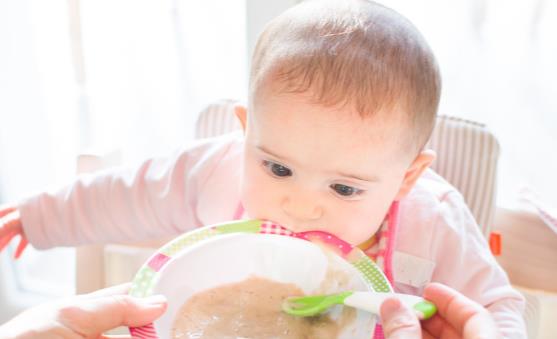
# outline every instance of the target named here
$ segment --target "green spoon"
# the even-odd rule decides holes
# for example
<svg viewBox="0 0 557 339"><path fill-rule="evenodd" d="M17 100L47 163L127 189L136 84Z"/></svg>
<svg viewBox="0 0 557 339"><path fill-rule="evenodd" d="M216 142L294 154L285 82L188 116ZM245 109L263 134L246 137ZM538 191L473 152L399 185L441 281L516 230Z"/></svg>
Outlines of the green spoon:
<svg viewBox="0 0 557 339"><path fill-rule="evenodd" d="M285 313L296 316L306 317L318 315L326 311L332 306L340 304L349 306L370 312L378 315L380 307L384 300L391 297L395 297L408 307L414 310L417 316L421 320L428 319L434 315L437 310L434 304L420 297L406 294L393 293L361 292L346 291L335 294L295 297L289 297L283 301L282 308Z"/></svg>

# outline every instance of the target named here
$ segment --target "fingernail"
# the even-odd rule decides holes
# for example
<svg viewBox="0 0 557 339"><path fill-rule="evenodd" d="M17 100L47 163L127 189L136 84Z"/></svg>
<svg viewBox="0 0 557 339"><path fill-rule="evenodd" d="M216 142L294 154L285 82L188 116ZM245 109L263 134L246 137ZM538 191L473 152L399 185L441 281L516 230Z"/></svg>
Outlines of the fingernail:
<svg viewBox="0 0 557 339"><path fill-rule="evenodd" d="M159 305L166 304L167 300L167 299L164 295L160 294L156 294L158 295L154 295L144 298L143 301L144 302L151 305Z"/></svg>

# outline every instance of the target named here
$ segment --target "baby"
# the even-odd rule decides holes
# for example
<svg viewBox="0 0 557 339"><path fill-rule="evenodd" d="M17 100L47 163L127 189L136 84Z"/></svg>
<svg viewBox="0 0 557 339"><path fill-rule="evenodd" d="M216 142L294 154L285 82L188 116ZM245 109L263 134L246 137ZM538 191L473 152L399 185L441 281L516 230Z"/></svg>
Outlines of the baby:
<svg viewBox="0 0 557 339"><path fill-rule="evenodd" d="M296 232L312 230L325 231L361 248L382 267L398 292L421 295L426 282L436 281L450 286L483 305L490 311L504 337L526 337L522 316L523 300L519 293L512 289L504 272L492 257L477 225L460 195L454 188L428 168L436 154L424 148L435 122L441 87L439 71L432 51L414 26L396 12L370 1L307 1L289 10L269 23L260 37L252 61L248 107L236 106L236 112L245 132L199 141L168 159L150 159L134 171L116 170L82 178L58 192L40 194L1 212L9 219L0 232L0 245L5 245L14 235L19 234L28 241L37 248L92 243L137 240L177 234L204 225L240 218L269 219Z"/></svg>

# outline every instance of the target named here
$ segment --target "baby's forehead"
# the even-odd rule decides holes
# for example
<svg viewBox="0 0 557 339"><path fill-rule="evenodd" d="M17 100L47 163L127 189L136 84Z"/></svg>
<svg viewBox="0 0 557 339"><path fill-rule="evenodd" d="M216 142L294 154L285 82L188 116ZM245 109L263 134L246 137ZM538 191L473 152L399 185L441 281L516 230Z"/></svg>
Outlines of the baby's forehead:
<svg viewBox="0 0 557 339"><path fill-rule="evenodd" d="M267 93L262 93L251 109L252 118L257 124L258 133L272 137L273 135L280 136L280 142L285 142L284 138L294 138L300 146L300 152L305 145L321 140L326 144L325 139L329 141L330 150L339 153L348 152L366 154L366 150L373 147L373 152L380 153L384 152L397 153L405 149L403 140L410 135L409 128L408 116L396 108L384 109L373 114L360 114L355 107L348 105L338 105L330 106L315 102L306 94Z"/></svg>
<svg viewBox="0 0 557 339"><path fill-rule="evenodd" d="M411 122L411 115L404 107L394 104L387 98L382 105L380 97L374 99L376 104L373 110L361 111L352 100L348 97L333 104L329 104L326 98L322 98L317 95L310 89L302 93L284 91L279 81L269 82L256 91L250 102L251 109L253 114L260 114L265 113L269 109L273 110L277 106L281 109L286 109L289 111L296 112L303 116L304 112L310 110L318 114L313 114L313 119L317 122L321 123L326 122L334 126L338 126L355 124L364 128L369 128L372 126L383 131L397 131L410 128Z"/></svg>

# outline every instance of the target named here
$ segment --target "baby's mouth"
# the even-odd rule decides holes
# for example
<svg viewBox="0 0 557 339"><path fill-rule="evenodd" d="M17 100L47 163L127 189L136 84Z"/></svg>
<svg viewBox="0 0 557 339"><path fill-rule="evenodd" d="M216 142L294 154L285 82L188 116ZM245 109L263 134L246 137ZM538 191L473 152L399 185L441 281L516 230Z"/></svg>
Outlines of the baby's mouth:
<svg viewBox="0 0 557 339"><path fill-rule="evenodd" d="M291 233L290 235L294 237L306 240L313 241L321 242L331 246L341 251L345 255L352 251L355 246L343 240L335 235L328 232L322 231L317 229L313 230L310 228L301 228L305 231L298 232L294 231L297 227L289 227L276 222L268 221L272 226L283 230Z"/></svg>

